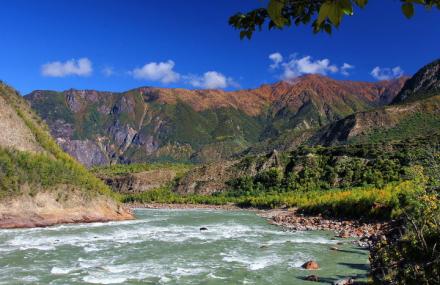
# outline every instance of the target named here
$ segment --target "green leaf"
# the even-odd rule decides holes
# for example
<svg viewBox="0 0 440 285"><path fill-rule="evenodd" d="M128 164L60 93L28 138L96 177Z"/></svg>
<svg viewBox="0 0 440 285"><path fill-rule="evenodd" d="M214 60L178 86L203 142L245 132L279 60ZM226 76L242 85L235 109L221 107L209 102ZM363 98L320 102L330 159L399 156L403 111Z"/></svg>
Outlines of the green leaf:
<svg viewBox="0 0 440 285"><path fill-rule="evenodd" d="M286 23L286 19L282 16L282 11L285 5L284 0L270 0L270 1L268 5L267 11L272 21L279 27L283 27Z"/></svg>
<svg viewBox="0 0 440 285"><path fill-rule="evenodd" d="M409 19L410 18L414 15L414 7L412 3L404 3L402 6L402 11L405 16Z"/></svg>
<svg viewBox="0 0 440 285"><path fill-rule="evenodd" d="M342 10L338 3L336 2L330 2L330 8L328 16L329 20L336 26L339 26L340 22L342 18Z"/></svg>
<svg viewBox="0 0 440 285"><path fill-rule="evenodd" d="M326 2L322 4L320 8L317 21L318 25L322 24L328 16L330 12L331 8L331 4L328 2Z"/></svg>

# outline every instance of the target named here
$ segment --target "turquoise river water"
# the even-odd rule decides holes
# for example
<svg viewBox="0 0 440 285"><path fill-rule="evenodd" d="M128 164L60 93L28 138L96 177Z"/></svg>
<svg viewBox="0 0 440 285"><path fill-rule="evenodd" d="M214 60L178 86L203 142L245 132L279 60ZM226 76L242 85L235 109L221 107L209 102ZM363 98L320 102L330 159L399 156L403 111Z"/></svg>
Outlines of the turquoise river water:
<svg viewBox="0 0 440 285"><path fill-rule="evenodd" d="M368 252L350 244L338 245L341 251L333 251L329 248L339 241L332 238L335 234L324 232L288 232L279 227L268 224L266 220L249 211L191 210L155 210L144 209L136 210L137 220L120 222L62 225L45 228L0 230L0 284L318 284L313 282L305 281L304 277L311 274L317 275L324 284L343 277L351 276L364 279L368 269ZM300 265L309 260L316 260L322 268L315 271L303 270ZM199 231L200 227L207 227L207 231Z"/></svg>

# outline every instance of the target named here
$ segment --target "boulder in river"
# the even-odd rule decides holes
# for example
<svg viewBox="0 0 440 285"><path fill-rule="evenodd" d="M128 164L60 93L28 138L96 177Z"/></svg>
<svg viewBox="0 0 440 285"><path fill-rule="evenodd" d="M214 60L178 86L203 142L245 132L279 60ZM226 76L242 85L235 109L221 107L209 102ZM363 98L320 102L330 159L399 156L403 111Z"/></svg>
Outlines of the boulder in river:
<svg viewBox="0 0 440 285"><path fill-rule="evenodd" d="M309 281L318 282L319 282L319 277L315 275L310 275L306 277L305 280Z"/></svg>
<svg viewBox="0 0 440 285"><path fill-rule="evenodd" d="M350 237L350 233L346 230L344 230L340 232L338 236L340 238L348 238Z"/></svg>
<svg viewBox="0 0 440 285"><path fill-rule="evenodd" d="M302 265L302 268L309 270L315 270L319 269L319 267L318 262L310 260L312 261L308 261Z"/></svg>
<svg viewBox="0 0 440 285"><path fill-rule="evenodd" d="M209 229L205 227L202 227L201 226L200 231L206 231Z"/></svg>
<svg viewBox="0 0 440 285"><path fill-rule="evenodd" d="M350 278L345 278L347 279L336 280L338 281L333 282L333 285L350 285L354 284L354 279Z"/></svg>

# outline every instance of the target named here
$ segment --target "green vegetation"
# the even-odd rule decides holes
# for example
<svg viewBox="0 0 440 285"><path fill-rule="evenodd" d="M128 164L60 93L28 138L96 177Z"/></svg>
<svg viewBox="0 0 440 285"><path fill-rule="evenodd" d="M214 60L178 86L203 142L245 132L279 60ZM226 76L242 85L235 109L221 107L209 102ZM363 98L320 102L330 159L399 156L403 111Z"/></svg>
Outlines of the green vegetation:
<svg viewBox="0 0 440 285"><path fill-rule="evenodd" d="M255 195L231 196L226 193L222 193L210 196L193 194L187 195L180 195L172 191L169 187L165 187L144 193L124 195L122 201L126 203L154 203L199 204L221 205L234 204L243 207L266 208L291 207L297 207L299 210L309 214L316 214L320 213L328 216L339 217L365 218L380 219L388 219L401 212L399 197L409 195L421 188L411 180L399 183L392 183L381 188L370 187L347 189L345 190L337 189L326 191L298 191L286 193L270 193Z"/></svg>
<svg viewBox="0 0 440 285"><path fill-rule="evenodd" d="M417 145L413 147L407 143L400 144L385 143L381 144L352 145L328 147L311 147L303 146L284 157L284 165L279 167L260 172L254 177L243 176L227 182L230 189L229 194L233 196L256 195L267 193L282 193L296 191L319 191L337 188L342 189L371 186L381 187L391 182L400 181L406 174L406 168L416 163L422 163L421 158L428 154L420 153L420 149ZM250 163L243 160L243 164ZM387 148L387 152L381 151Z"/></svg>
<svg viewBox="0 0 440 285"><path fill-rule="evenodd" d="M369 0L343 0L339 1L329 0L305 0L301 1L289 0L270 0L265 7L259 8L246 13L239 13L229 18L229 24L239 30L241 39L246 38L250 39L256 30L262 30L263 25L267 23L269 30L276 28L281 29L285 27L289 27L295 24L294 26L311 24L314 33L324 31L330 34L333 28L339 27L344 16L353 16L355 8L364 8L367 4ZM440 8L440 0L400 0L402 4L402 12L407 18L411 18L414 14L415 6L421 6L427 9L434 7Z"/></svg>
<svg viewBox="0 0 440 285"><path fill-rule="evenodd" d="M50 189L57 185L69 185L78 186L78 188L88 190L86 194L93 196L97 189L106 189L97 181L91 181L84 177L82 173L64 161L54 158L48 154L41 153L39 154L34 154L26 152L2 149L0 147L0 199L12 196L20 193L23 185L28 185L31 192L41 189Z"/></svg>
<svg viewBox="0 0 440 285"><path fill-rule="evenodd" d="M370 219L388 219L400 212L401 205L398 198L402 195L409 195L418 189L417 185L411 181L407 181L400 183L392 183L387 185L382 188L368 187L348 189L345 190L337 189L326 191L315 191L297 192L274 194L265 194L257 196L249 196L240 201L239 205L261 208L296 207L302 212L308 214L321 214L326 216L335 217Z"/></svg>
<svg viewBox="0 0 440 285"><path fill-rule="evenodd" d="M399 197L401 207L400 214L386 235L386 239L382 239L373 247L371 257L370 257L373 270L372 274L376 282L380 284L421 284L425 285L436 284L440 284L440 249L438 245L440 238L440 193L437 188L428 186L427 190L419 191L415 191L409 195ZM423 185L427 182L418 180L418 185Z"/></svg>

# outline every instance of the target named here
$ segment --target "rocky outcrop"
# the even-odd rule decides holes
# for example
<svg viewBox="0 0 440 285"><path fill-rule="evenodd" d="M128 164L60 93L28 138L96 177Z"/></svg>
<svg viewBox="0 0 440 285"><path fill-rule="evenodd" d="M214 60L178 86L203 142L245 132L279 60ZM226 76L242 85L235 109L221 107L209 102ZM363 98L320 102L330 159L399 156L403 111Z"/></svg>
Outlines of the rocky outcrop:
<svg viewBox="0 0 440 285"><path fill-rule="evenodd" d="M235 170L234 166L239 162L237 161L225 161L223 162L218 162L205 165L196 168L191 171L180 180L175 188L175 191L181 194L210 194L224 190L226 186L225 182L239 176L240 172Z"/></svg>
<svg viewBox="0 0 440 285"><path fill-rule="evenodd" d="M275 149L272 152L266 155L244 158L246 159L224 161L207 164L197 167L191 170L180 179L175 187L175 191L181 194L211 194L223 191L228 188L227 182L242 176L254 176L261 172L274 168L282 169L283 167L279 154Z"/></svg>
<svg viewBox="0 0 440 285"><path fill-rule="evenodd" d="M113 189L113 191L125 194L133 194L145 192L154 189L165 186L174 181L177 175L176 171L169 169L157 169L135 173L129 173L125 175L120 175L112 177L99 176L105 183Z"/></svg>
<svg viewBox="0 0 440 285"><path fill-rule="evenodd" d="M109 163L109 159L104 151L100 148L98 144L93 141L89 140L66 140L58 137L57 142L63 149L65 151L77 159L79 162L87 167L90 167L98 165L106 165Z"/></svg>
<svg viewBox="0 0 440 285"><path fill-rule="evenodd" d="M103 222L133 219L131 212L111 199L103 196L94 198L87 197L82 191L65 185L61 185L53 189L41 189L35 195L30 194L36 190L24 185L20 195L0 200L0 228L44 227L64 223L74 223Z"/></svg>

